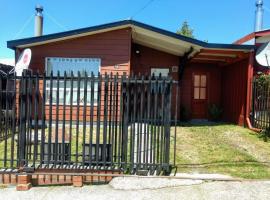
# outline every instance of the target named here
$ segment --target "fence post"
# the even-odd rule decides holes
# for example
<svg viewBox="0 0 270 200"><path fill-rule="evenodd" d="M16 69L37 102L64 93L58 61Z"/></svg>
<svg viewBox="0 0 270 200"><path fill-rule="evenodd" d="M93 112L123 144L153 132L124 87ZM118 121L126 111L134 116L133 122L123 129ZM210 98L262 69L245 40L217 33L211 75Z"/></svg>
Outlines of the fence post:
<svg viewBox="0 0 270 200"><path fill-rule="evenodd" d="M251 116L251 120L253 127L254 125L255 117L254 113L255 114L255 103L256 91L255 93L256 86L255 88L256 83L256 79L254 77L251 83L252 85L252 98L251 96L252 100L252 105Z"/></svg>
<svg viewBox="0 0 270 200"><path fill-rule="evenodd" d="M17 151L19 152L19 167L23 167L25 163L25 154L26 136L26 114L27 110L26 93L27 84L26 79L26 72L24 71L20 80L20 93L19 97L20 101L20 117L19 115L20 123L18 139L19 137L19 143Z"/></svg>
<svg viewBox="0 0 270 200"><path fill-rule="evenodd" d="M165 128L165 156L164 160L167 165L166 168L165 167L165 172L169 172L170 169L168 168L167 167L169 167L170 155L170 132L171 114L171 105L172 87L172 79L170 78L167 80L170 81L166 84L167 88L166 86L167 92L166 90L166 95L168 102L166 105L166 111Z"/></svg>

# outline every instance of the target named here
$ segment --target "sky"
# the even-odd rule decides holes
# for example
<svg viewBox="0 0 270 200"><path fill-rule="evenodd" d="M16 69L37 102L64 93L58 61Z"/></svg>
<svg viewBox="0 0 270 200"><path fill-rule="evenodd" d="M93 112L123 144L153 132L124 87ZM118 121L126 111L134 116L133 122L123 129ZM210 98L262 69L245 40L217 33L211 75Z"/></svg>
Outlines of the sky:
<svg viewBox="0 0 270 200"><path fill-rule="evenodd" d="M14 52L6 47L6 41L34 36L34 21L35 5L40 3L44 8L44 34L48 34L53 33L107 23L131 18L138 21L154 26L174 32L180 27L183 21L187 21L194 31L194 34L197 39L204 40L215 43L231 43L254 30L255 8L255 0L75 0L0 0L0 58L14 58ZM270 0L264 0L264 28L270 28Z"/></svg>

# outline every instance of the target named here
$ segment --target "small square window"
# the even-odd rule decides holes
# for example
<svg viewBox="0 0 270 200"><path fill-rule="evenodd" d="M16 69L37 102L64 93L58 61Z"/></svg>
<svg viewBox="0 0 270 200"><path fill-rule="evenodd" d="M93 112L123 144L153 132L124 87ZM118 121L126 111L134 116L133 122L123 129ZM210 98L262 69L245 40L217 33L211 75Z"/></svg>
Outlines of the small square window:
<svg viewBox="0 0 270 200"><path fill-rule="evenodd" d="M194 80L193 84L194 90L193 98L197 100L205 100L207 96L207 76L205 75L194 75Z"/></svg>

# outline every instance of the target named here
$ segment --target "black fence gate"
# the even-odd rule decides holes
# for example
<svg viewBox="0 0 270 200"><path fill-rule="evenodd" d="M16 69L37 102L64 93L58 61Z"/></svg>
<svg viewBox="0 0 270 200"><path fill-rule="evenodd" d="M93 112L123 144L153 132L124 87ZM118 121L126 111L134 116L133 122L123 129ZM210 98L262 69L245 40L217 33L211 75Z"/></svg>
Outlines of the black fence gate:
<svg viewBox="0 0 270 200"><path fill-rule="evenodd" d="M262 76L264 77L257 77L253 79L252 86L253 90L252 103L252 108L251 117L253 126L257 128L265 130L268 129L270 132L270 78L266 76Z"/></svg>
<svg viewBox="0 0 270 200"><path fill-rule="evenodd" d="M0 92L0 118L1 122L0 145L0 169L16 169L20 167L26 170L45 169L115 169L130 173L135 173L139 170L145 170L152 174L170 171L175 157L175 139L171 132L171 125L177 118L177 105L172 114L172 99L177 97L172 91L178 91L177 83L170 78L155 77L106 75L83 74L63 73L56 74L33 75L24 73L22 77L10 76L0 78L0 88L6 88Z"/></svg>

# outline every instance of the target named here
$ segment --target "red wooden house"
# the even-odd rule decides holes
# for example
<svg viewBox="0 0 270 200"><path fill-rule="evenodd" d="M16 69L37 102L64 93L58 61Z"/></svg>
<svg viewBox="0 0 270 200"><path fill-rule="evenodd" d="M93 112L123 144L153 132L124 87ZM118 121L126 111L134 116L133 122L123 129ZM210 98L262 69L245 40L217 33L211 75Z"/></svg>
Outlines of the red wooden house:
<svg viewBox="0 0 270 200"><path fill-rule="evenodd" d="M174 106L183 107L188 111L190 119L208 119L208 105L215 104L223 109L223 120L241 125L243 125L249 116L249 111L251 88L251 82L253 74L253 45L225 44L218 44L208 43L194 39L189 38L164 30L131 20L125 20L107 24L64 32L10 41L7 42L7 46L15 51L16 59L25 48L30 48L32 51L32 59L30 65L30 69L41 72L53 70L62 72L65 70L85 70L104 73L148 74L155 73L160 73L164 76L171 75L173 79L178 81L181 87L179 102L174 102Z"/></svg>

